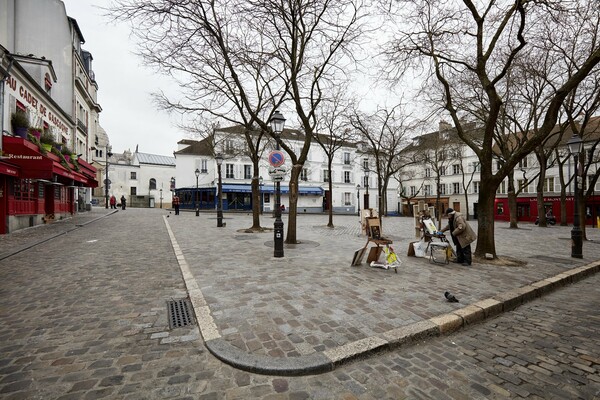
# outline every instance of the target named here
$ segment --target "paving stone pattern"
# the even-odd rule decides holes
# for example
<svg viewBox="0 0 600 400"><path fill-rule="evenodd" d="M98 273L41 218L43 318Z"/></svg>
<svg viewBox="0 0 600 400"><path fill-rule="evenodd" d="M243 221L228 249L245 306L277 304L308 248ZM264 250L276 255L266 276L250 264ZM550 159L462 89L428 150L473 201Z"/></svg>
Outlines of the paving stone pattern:
<svg viewBox="0 0 600 400"><path fill-rule="evenodd" d="M0 240L0 255L60 233L61 226L73 230L0 261L0 398L13 399L251 399L260 399L571 398L593 399L600 396L599 359L600 274L595 275L493 319L449 335L352 362L322 375L295 377L264 376L237 370L219 361L206 350L196 326L168 330L166 300L187 295L162 217L169 211L128 209L79 227L103 215L104 210L96 209L71 220L29 230L28 235L8 235ZM351 253L365 243L358 235L358 223L349 217L338 218L340 228L323 228L327 216L302 216L299 239L319 244L287 250L284 259L272 259L272 234L239 233L249 222L250 216L226 214L227 228L217 229L214 214L185 214L167 219L207 300L222 336L240 348L274 357L287 357L314 352L454 309L442 299L444 288L452 291L465 305L495 293L556 274L577 265L570 259L569 227L525 228L517 231L497 227L498 250L531 261L526 267L498 267L478 264L471 267L432 265L424 259L401 257L404 263L398 274L365 266L349 268ZM408 218L384 219L384 231L394 237L398 253L403 255L413 232ZM600 245L588 241L584 246L585 263L599 258ZM537 261L537 256L556 258L556 262ZM598 238L595 229L588 236Z"/></svg>
<svg viewBox="0 0 600 400"><path fill-rule="evenodd" d="M325 226L326 216L298 216L298 239L307 243L285 248L285 258L273 258L273 233L253 234L243 232L250 221L246 218L229 218L225 229L218 229L212 215L202 215L196 218L169 218L168 222L201 289L223 338L244 352L273 357L294 357L321 352L358 340L383 334L389 330L453 311L464 306L560 273L583 263L570 257L570 227L541 228L530 225L518 230L509 230L504 222L497 227L497 247L499 255L509 255L529 262L525 267L486 265L478 261L470 267L454 264L447 265L433 264L424 258L406 257L409 243L414 240L414 226L411 218L384 218L383 233L394 240L393 246L404 262L398 273L368 267L365 262L361 267L349 267L354 251L364 246L366 239L359 235L358 217L337 215L333 222L340 226L332 229ZM600 258L600 244L586 243L584 254L590 259ZM460 303L447 303L442 295L447 289L460 299ZM598 229L589 229L588 238L600 238ZM270 226L274 219L263 218L263 225Z"/></svg>

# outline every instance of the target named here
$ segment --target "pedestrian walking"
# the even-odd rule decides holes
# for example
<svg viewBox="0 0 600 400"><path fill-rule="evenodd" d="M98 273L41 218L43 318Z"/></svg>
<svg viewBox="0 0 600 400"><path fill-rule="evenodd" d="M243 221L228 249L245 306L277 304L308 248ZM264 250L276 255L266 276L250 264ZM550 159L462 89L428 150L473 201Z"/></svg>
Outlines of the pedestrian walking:
<svg viewBox="0 0 600 400"><path fill-rule="evenodd" d="M121 203L122 210L125 210L126 208L126 199L124 195L122 195L120 199Z"/></svg>
<svg viewBox="0 0 600 400"><path fill-rule="evenodd" d="M180 198L176 195L174 195L172 201L173 206L175 210L175 215L179 215L180 205Z"/></svg>
<svg viewBox="0 0 600 400"><path fill-rule="evenodd" d="M453 210L452 208L448 208L446 214L448 217L448 225L443 228L441 232L450 231L452 240L456 247L457 259L455 262L460 263L464 266L470 266L472 263L472 253L470 244L478 238L462 214Z"/></svg>
<svg viewBox="0 0 600 400"><path fill-rule="evenodd" d="M115 196L113 194L110 198L110 205L111 209L116 209L117 207L116 208L117 201Z"/></svg>

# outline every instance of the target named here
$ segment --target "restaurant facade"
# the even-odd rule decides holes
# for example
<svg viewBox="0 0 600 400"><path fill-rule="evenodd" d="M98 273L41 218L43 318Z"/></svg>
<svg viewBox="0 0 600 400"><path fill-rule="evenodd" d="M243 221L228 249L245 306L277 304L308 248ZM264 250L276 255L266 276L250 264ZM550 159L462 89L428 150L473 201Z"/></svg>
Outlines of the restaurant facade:
<svg viewBox="0 0 600 400"><path fill-rule="evenodd" d="M51 63L42 59L26 58L12 54L0 46L2 53L0 97L0 119L2 127L2 141L0 165L0 234L10 233L16 230L65 218L77 212L82 207L82 195L86 190L97 186L96 170L93 166L76 155L71 155L63 151L62 147L68 148L72 146L71 140L76 124L66 112L52 99L51 88L55 78ZM10 122L16 113L24 115L29 122L30 130L23 129ZM49 146L43 146L40 139L41 135L53 138L54 144Z"/></svg>

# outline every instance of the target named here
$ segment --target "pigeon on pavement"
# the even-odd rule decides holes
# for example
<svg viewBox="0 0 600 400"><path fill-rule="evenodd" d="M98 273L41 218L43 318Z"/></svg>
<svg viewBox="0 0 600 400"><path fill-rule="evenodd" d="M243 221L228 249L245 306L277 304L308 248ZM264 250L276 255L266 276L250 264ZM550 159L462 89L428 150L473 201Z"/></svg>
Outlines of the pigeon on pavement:
<svg viewBox="0 0 600 400"><path fill-rule="evenodd" d="M444 294L444 295L448 302L459 302L459 300L453 295L449 292L447 290Z"/></svg>

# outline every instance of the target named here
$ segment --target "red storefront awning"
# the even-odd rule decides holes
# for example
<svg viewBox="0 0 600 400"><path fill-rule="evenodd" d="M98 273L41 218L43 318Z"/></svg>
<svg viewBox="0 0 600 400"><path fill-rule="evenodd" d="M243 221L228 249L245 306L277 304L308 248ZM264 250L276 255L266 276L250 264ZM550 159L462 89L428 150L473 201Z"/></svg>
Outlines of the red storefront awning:
<svg viewBox="0 0 600 400"><path fill-rule="evenodd" d="M9 164L4 162L0 160L0 174L5 175L11 176L18 177L20 173L20 168L14 165Z"/></svg>
<svg viewBox="0 0 600 400"><path fill-rule="evenodd" d="M24 178L53 180L55 176L66 184L74 183L78 183L84 186L97 187L96 181L91 182L86 176L68 169L61 164L58 156L50 153L44 155L40 153L38 147L33 143L21 138L5 136L3 139L3 150L10 163L14 164L20 167L20 177Z"/></svg>

